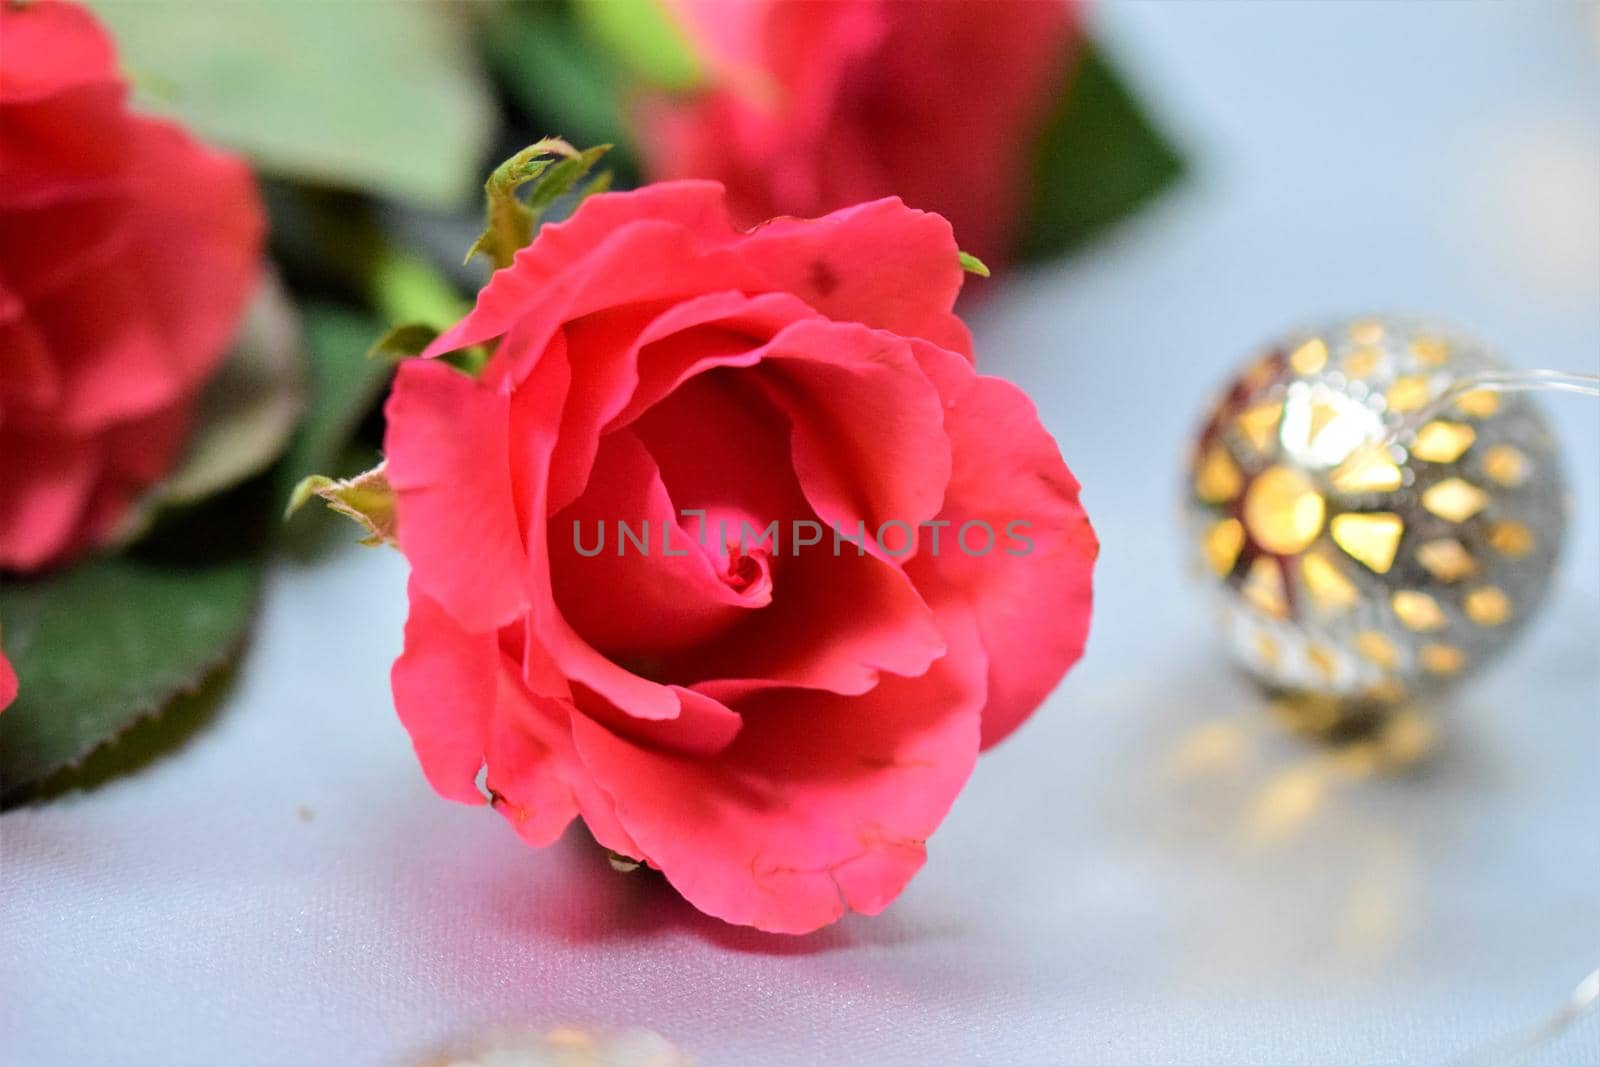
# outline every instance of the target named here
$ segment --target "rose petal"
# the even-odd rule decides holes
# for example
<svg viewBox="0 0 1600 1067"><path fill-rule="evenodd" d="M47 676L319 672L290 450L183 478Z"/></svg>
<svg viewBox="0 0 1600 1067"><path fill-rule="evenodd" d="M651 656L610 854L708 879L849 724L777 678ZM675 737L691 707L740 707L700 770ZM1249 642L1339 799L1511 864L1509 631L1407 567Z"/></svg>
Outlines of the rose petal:
<svg viewBox="0 0 1600 1067"><path fill-rule="evenodd" d="M103 267L108 259L129 240L130 212L126 195L120 189L113 194L54 201L37 207L0 211L0 276L22 296L34 300L89 272Z"/></svg>
<svg viewBox="0 0 1600 1067"><path fill-rule="evenodd" d="M537 698L515 683L515 666L507 660L503 665L487 782L504 800L495 806L524 838L535 844L547 844L561 833L554 826L574 806L595 838L604 848L642 860L640 849L618 822L611 799L598 787L578 757L572 733L574 713L569 702Z"/></svg>
<svg viewBox="0 0 1600 1067"><path fill-rule="evenodd" d="M693 529L683 527L656 464L635 435L624 429L605 436L594 469L594 476L585 495L550 521L552 591L567 621L592 645L622 663L694 646L728 628L749 611L766 603L748 599L730 587ZM617 523L622 523L647 545L643 550L623 538Z"/></svg>
<svg viewBox="0 0 1600 1067"><path fill-rule="evenodd" d="M982 653L959 612L948 619L952 653L919 679L888 679L869 695L850 699L782 691L770 693L733 745L713 759L683 757L635 744L580 716L573 721L578 752L641 852L694 906L716 917L774 932L804 933L834 921L847 909L876 914L895 897L925 860L924 840L936 829L972 769L978 745L979 711L983 700Z"/></svg>
<svg viewBox="0 0 1600 1067"><path fill-rule="evenodd" d="M635 347L636 384L625 407L608 422L608 428L626 425L667 397L691 377L720 366L751 366L765 357L764 346L785 327L801 319L815 317L816 311L788 293L767 293L749 296L741 292L718 292L679 303L655 319L640 336Z"/></svg>
<svg viewBox="0 0 1600 1067"><path fill-rule="evenodd" d="M574 376L552 462L551 508L559 511L576 498L588 481L601 431L627 424L671 391L684 378L715 366L748 365L760 359L759 347L787 323L816 313L788 294L763 294L752 298L736 291L707 294L679 302L654 302L590 315L563 328Z"/></svg>
<svg viewBox="0 0 1600 1067"><path fill-rule="evenodd" d="M424 592L414 575L408 587L409 608L403 652L391 668L391 682L396 708L430 784L441 796L466 804L480 804L485 801L475 782L484 763L491 715L495 705L500 655L493 632L473 633L463 629L454 617Z"/></svg>
<svg viewBox="0 0 1600 1067"><path fill-rule="evenodd" d="M570 378L564 343L559 340L547 348L527 379L511 396L509 410L510 478L515 499L514 514L521 516L526 529L514 551L525 558L526 588L535 592L527 601L528 642L566 678L590 688L613 706L639 718L674 719L680 712L680 701L671 689L639 676L606 658L572 629L551 594L550 547L546 534L550 461L559 428L559 415ZM537 324L523 323L506 340L511 347L521 343L520 331L538 329ZM405 546L405 515L401 513L401 544Z"/></svg>
<svg viewBox="0 0 1600 1067"><path fill-rule="evenodd" d="M900 199L893 197L849 207L817 219L779 218L755 230L739 248L739 254L768 280L771 286L795 294L829 318L860 323L908 337L920 337L971 357L971 336L952 310L964 279L950 225L937 215L908 208Z"/></svg>
<svg viewBox="0 0 1600 1067"><path fill-rule="evenodd" d="M260 280L265 221L249 169L242 159L211 150L171 123L156 119L141 119L133 124L129 177L133 189L134 254L128 269L139 279L152 317L170 352L171 361L190 387L200 384L218 366L243 323L243 313Z"/></svg>
<svg viewBox="0 0 1600 1067"><path fill-rule="evenodd" d="M1079 500L1079 487L1026 395L1007 382L975 374L960 357L927 344L913 344L914 351L945 398L954 465L941 519L951 522L944 552L921 554L907 569L925 590L943 584L970 605L989 660L988 703L983 715L983 744L986 749L1004 738L1029 716L1083 653L1091 614L1092 570L1099 546ZM968 555L954 540L964 522L985 521L995 530L995 545L986 556ZM1006 536L1007 525L1017 520L1031 524L1018 531L1031 540L1031 550Z"/></svg>
<svg viewBox="0 0 1600 1067"><path fill-rule="evenodd" d="M72 541L76 526L87 507L103 465L99 446L90 440L13 435L0 428L0 455L6 463L6 477L0 477L0 569L32 570L55 558L62 545Z"/></svg>
<svg viewBox="0 0 1600 1067"><path fill-rule="evenodd" d="M388 477L397 494L398 542L413 566L416 584L469 631L489 632L519 616L529 605L528 589L518 580L524 569L524 550L511 495L508 398L444 364L422 360L403 361L386 405Z"/></svg>
<svg viewBox="0 0 1600 1067"><path fill-rule="evenodd" d="M730 703L771 687L792 686L849 694L864 694L880 683L880 672L912 677L924 673L947 649L932 612L908 577L896 566L870 556L860 556L846 543L837 557L832 554L831 534L826 534L823 543L787 560L776 579L773 603L701 651L669 660L673 677L694 679L698 690Z"/></svg>
<svg viewBox="0 0 1600 1067"><path fill-rule="evenodd" d="M580 810L568 781L573 754L567 731L568 711L556 702L527 697L509 663L498 669L497 711L489 733L488 770L484 782L491 792L493 806L528 844L541 848L557 840Z"/></svg>
<svg viewBox="0 0 1600 1067"><path fill-rule="evenodd" d="M496 272L480 292L473 311L434 341L422 354L429 358L501 336L519 319L542 307L555 324L619 304L729 288L754 280L736 259L717 251L736 235L727 222L720 186L707 182L656 183L624 194L600 194L586 198L568 220L540 227L535 241L518 252L511 265ZM676 264L668 273L659 268L665 261ZM708 261L694 266L697 257Z"/></svg>
<svg viewBox="0 0 1600 1067"><path fill-rule="evenodd" d="M62 379L62 405L55 416L78 433L92 433L120 420L147 415L176 401L186 386L172 353L152 320L152 308L134 269L105 270L81 279L30 305L30 313L45 337Z"/></svg>
<svg viewBox="0 0 1600 1067"><path fill-rule="evenodd" d="M811 319L789 325L767 348L758 378L776 407L788 417L795 473L812 508L825 523L852 531L863 521L868 534L884 533L883 541L893 552L901 535L914 537L919 524L937 514L950 473L950 453L939 395L919 368L903 339L854 324ZM868 536L868 551L879 549L879 538ZM900 533L884 525L890 523L904 524Z"/></svg>
<svg viewBox="0 0 1600 1067"><path fill-rule="evenodd" d="M23 208L122 191L128 140L128 124L124 108L125 88L117 82L96 82L71 88L49 97L0 103L0 157L6 161L5 180L0 183L0 207Z"/></svg>
<svg viewBox="0 0 1600 1067"><path fill-rule="evenodd" d="M0 283L0 425L4 422L8 406L42 408L55 403L60 396L61 382L49 354L45 339L18 298Z"/></svg>
<svg viewBox="0 0 1600 1067"><path fill-rule="evenodd" d="M778 521L782 527L796 519L816 519L794 475L787 427L749 374L715 368L690 378L630 424L657 464L672 501L679 508L707 512L705 537L713 553L741 540L740 521L746 522L750 540L756 540L769 522ZM698 540L701 533L699 518L691 523Z"/></svg>
<svg viewBox="0 0 1600 1067"><path fill-rule="evenodd" d="M117 79L115 56L109 36L85 7L70 3L6 4L0 5L0 37L5 41L5 63L0 68L0 105L50 96L78 86Z"/></svg>

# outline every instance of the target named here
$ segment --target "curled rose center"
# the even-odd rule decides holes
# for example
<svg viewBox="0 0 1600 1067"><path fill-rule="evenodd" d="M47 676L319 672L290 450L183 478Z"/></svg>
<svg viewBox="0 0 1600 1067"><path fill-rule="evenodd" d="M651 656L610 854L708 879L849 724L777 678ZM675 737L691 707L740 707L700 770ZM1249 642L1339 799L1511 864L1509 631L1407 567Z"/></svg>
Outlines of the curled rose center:
<svg viewBox="0 0 1600 1067"><path fill-rule="evenodd" d="M766 545L744 546L730 541L726 546L727 564L722 578L730 588L741 595L755 599L767 596L772 590L770 551Z"/></svg>

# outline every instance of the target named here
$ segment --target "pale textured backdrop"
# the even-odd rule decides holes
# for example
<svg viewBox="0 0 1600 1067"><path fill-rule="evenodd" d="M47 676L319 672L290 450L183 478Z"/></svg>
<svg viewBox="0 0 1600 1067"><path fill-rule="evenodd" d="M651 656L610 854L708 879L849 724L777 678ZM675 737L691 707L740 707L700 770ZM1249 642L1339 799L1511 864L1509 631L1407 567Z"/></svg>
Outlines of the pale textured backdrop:
<svg viewBox="0 0 1600 1067"><path fill-rule="evenodd" d="M614 875L576 834L546 853L524 849L497 817L430 796L389 706L386 679L403 612L403 561L388 551L353 551L311 570L280 569L232 703L181 751L129 780L0 819L0 1059L4 1064L407 1064L499 1024L624 1023L656 1028L707 1063L1436 1063L1536 1025L1600 959L1600 713L1599 419L1592 401L1555 401L1580 503L1566 582L1528 639L1451 708L1437 759L1405 781L1348 781L1274 730L1215 654L1202 601L1182 578L1174 499L1178 456L1205 397L1238 358L1295 321L1370 309L1418 311L1454 319L1529 365L1595 370L1600 362L1600 14L1594 6L1148 3L1105 7L1096 21L1195 162L1190 184L1089 257L1026 277L978 313L981 360L1029 388L1082 480L1105 546L1090 657L1024 731L986 759L931 849L930 865L892 909L800 941L763 937L702 919L658 887ZM1600 1064L1600 1020L1592 1016L1523 1062ZM1288 776L1311 802L1297 817L1261 822L1261 804Z"/></svg>

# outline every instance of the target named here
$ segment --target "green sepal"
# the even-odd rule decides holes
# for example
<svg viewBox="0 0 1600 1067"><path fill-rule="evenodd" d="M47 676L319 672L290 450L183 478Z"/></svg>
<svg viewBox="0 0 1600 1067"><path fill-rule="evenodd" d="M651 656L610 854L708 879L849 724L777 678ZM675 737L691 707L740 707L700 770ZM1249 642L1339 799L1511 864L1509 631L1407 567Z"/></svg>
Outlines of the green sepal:
<svg viewBox="0 0 1600 1067"><path fill-rule="evenodd" d="M958 259L963 271L982 277L987 278L991 276L991 271L984 262L977 257L964 251L958 251Z"/></svg>
<svg viewBox="0 0 1600 1067"><path fill-rule="evenodd" d="M395 494L386 477L385 464L380 465L351 479L336 479L321 475L312 475L302 480L291 493L284 514L286 521L314 496L322 499L332 511L351 519L368 531L360 543L371 546L394 543L397 529Z"/></svg>
<svg viewBox="0 0 1600 1067"><path fill-rule="evenodd" d="M483 254L497 270L510 265L516 252L531 242L541 216L560 197L573 190L611 146L602 145L580 151L558 137L547 137L522 150L498 166L485 183L486 226L465 257L468 262L476 254ZM531 186L526 203L519 196L519 191L524 185Z"/></svg>

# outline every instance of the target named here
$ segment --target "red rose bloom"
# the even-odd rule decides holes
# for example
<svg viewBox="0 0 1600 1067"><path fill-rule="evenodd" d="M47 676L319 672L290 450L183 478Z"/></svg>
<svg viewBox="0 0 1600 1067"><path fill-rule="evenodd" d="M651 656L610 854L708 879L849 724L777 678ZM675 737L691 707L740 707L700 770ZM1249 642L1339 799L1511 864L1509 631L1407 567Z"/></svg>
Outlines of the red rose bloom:
<svg viewBox="0 0 1600 1067"><path fill-rule="evenodd" d="M652 96L639 108L639 146L654 178L704 177L724 182L736 221L747 226L779 215L814 215L873 198L897 194L910 205L946 216L966 250L994 265L1005 260L1021 223L1037 135L1053 101L1063 89L1076 28L1076 8L1065 0L752 0L748 3L671 0L708 69L706 87L686 96Z"/></svg>
<svg viewBox="0 0 1600 1067"><path fill-rule="evenodd" d="M108 36L87 11L71 3L42 0L24 5L0 2L0 404L0 569L29 569L60 561L110 539L134 499L172 469L189 431L197 395L230 343L258 278L264 222L253 180L242 161L204 147L172 123L130 113Z"/></svg>
<svg viewBox="0 0 1600 1067"><path fill-rule="evenodd" d="M398 544L413 566L405 648L392 673L396 705L430 781L445 797L477 804L480 769L496 807L530 844L549 844L578 815L603 846L656 867L694 906L731 922L794 933L888 905L924 861L924 845L967 779L977 753L1022 723L1082 652L1096 542L1078 501L1078 486L1022 392L972 369L968 333L951 311L964 277L949 224L890 198L812 220L780 219L748 233L733 227L718 184L684 181L588 198L567 222L549 226L482 290L474 310L424 355L499 341L479 378L427 357L402 363L387 409L387 475L397 494Z"/></svg>

